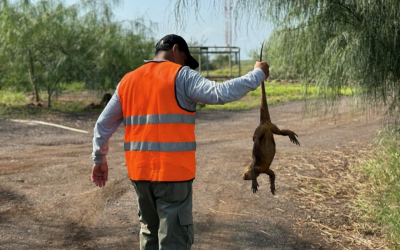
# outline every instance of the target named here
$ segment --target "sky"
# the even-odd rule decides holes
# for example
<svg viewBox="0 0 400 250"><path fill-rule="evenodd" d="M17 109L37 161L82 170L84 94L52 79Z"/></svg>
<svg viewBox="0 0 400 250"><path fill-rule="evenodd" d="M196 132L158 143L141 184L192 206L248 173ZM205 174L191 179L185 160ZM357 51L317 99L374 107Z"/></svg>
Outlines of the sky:
<svg viewBox="0 0 400 250"><path fill-rule="evenodd" d="M213 9L212 1L208 0L201 0L200 12L197 18L194 9L185 16L186 24L184 28L179 27L175 21L174 10L175 0L122 0L120 6L115 7L113 12L117 20L133 20L137 18L142 17L147 20L157 23L158 29L154 29L154 38L157 40L168 34L176 34L181 36L188 42L192 40L198 41L205 46L225 46L225 20L222 6L218 6L217 11ZM240 22L241 25L234 27L234 20L232 20L232 46L240 47L241 51L240 56L242 60L250 59L249 54L254 49L258 50L261 46L262 42L268 39L272 31L272 25L267 25L262 28L257 30L253 27L247 26L245 22ZM72 4L79 0L66 0L66 4Z"/></svg>

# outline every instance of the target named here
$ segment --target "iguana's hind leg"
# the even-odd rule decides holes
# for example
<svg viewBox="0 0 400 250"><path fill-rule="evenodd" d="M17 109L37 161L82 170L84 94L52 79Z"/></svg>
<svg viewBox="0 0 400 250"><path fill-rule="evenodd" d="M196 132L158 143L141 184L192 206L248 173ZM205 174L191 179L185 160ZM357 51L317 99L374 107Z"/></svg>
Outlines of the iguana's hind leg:
<svg viewBox="0 0 400 250"><path fill-rule="evenodd" d="M275 194L275 174L271 169L267 169L269 170L265 173L268 175L269 175L270 182L270 186L271 192L274 196Z"/></svg>

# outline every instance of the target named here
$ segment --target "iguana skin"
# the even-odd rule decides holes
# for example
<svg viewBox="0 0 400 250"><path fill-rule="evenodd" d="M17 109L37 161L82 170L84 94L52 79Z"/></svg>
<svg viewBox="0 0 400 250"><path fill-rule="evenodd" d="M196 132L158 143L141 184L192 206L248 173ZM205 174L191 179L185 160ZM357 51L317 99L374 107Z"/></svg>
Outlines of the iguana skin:
<svg viewBox="0 0 400 250"><path fill-rule="evenodd" d="M243 180L252 180L252 187L253 193L256 193L258 186L257 177L262 173L269 175L270 183L270 187L272 194L275 194L275 173L269 168L274 158L276 150L276 146L273 134L287 136L289 136L290 141L299 146L301 145L296 138L297 134L290 130L281 130L274 124L271 121L266 98L264 82L261 82L261 88L260 123L256 129L253 136L253 141L254 143L252 153L252 164L246 168L243 173ZM261 55L260 60L261 62Z"/></svg>

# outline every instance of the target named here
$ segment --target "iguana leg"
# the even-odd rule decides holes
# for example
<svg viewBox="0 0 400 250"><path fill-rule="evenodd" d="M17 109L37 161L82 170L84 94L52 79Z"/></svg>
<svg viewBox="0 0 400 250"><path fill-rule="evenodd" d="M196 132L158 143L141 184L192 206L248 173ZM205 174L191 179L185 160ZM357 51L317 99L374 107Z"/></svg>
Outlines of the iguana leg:
<svg viewBox="0 0 400 250"><path fill-rule="evenodd" d="M275 174L271 169L267 169L269 170L265 173L268 175L269 175L270 182L270 186L271 192L274 196L275 194Z"/></svg>
<svg viewBox="0 0 400 250"><path fill-rule="evenodd" d="M250 169L251 174L252 186L253 193L256 193L258 189L259 183L258 185L257 178L256 167L251 167L251 171Z"/></svg>
<svg viewBox="0 0 400 250"><path fill-rule="evenodd" d="M274 124L272 124L271 127L271 131L275 134L277 135L288 136L291 142L295 144L300 146L300 144L297 139L296 137L298 137L297 134L290 130L281 130Z"/></svg>
<svg viewBox="0 0 400 250"><path fill-rule="evenodd" d="M253 136L253 142L255 142L260 138L268 131L269 127L268 125L264 124L260 125L256 128L256 129Z"/></svg>

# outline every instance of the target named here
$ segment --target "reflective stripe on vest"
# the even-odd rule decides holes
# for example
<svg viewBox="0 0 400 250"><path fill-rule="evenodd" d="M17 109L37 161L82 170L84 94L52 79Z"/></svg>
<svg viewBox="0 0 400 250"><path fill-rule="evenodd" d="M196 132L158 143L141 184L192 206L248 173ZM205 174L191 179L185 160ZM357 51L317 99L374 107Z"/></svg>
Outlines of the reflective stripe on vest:
<svg viewBox="0 0 400 250"><path fill-rule="evenodd" d="M151 151L168 152L172 152L191 151L196 150L196 142L182 142L178 143L156 142L125 142L124 145L124 150L129 151Z"/></svg>
<svg viewBox="0 0 400 250"><path fill-rule="evenodd" d="M134 116L124 117L123 120L125 126L132 125L140 125L151 124L172 123L173 123L195 124L195 118L193 115L173 114L161 114L157 115L148 115Z"/></svg>
<svg viewBox="0 0 400 250"><path fill-rule="evenodd" d="M194 178L196 170L195 154L196 146L194 130L195 126L195 112L186 111L179 106L176 99L175 86L175 78L181 66L171 62L150 62L124 76L118 88L118 95L122 104L123 118L125 129L124 147L128 173L131 180L138 181L186 181Z"/></svg>

